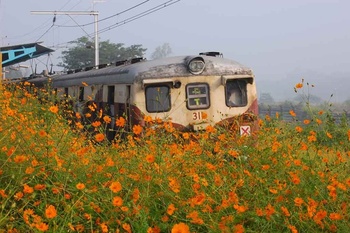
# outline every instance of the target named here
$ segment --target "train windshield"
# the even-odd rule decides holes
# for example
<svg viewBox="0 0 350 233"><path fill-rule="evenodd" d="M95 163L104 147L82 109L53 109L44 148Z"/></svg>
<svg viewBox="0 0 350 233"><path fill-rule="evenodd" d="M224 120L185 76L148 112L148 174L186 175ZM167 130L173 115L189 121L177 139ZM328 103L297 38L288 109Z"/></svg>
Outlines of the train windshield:
<svg viewBox="0 0 350 233"><path fill-rule="evenodd" d="M210 104L209 95L209 89L208 84L198 83L194 84L188 84L186 87L187 101L187 105L188 109L204 109L209 108Z"/></svg>
<svg viewBox="0 0 350 233"><path fill-rule="evenodd" d="M231 80L227 80L226 87L226 105L229 107L239 107L246 106L247 104L247 80L243 79L233 79Z"/></svg>
<svg viewBox="0 0 350 233"><path fill-rule="evenodd" d="M170 87L166 85L157 85L155 86L147 86L146 89L146 108L148 112L164 112L169 111L171 107L170 94Z"/></svg>

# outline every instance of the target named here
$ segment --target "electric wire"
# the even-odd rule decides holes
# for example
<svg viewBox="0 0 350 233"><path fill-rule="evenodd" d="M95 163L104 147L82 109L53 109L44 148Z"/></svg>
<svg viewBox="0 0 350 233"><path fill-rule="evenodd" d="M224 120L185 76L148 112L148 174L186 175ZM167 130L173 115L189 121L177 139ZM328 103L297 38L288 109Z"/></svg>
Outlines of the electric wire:
<svg viewBox="0 0 350 233"><path fill-rule="evenodd" d="M170 6L182 0L177 0L174 2L173 2L174 0L170 0L157 6L147 10L138 14L128 18L120 22L118 22L110 26L104 28L98 31L99 35L100 34L113 29L120 26L124 25L131 22L148 15L153 13L162 9Z"/></svg>
<svg viewBox="0 0 350 233"><path fill-rule="evenodd" d="M21 34L22 35L9 36L8 38L9 40L13 40L19 38L27 37L29 35L36 33L43 28L47 27L50 22L50 20L48 20L46 21L32 30L27 33ZM60 10L62 9L69 4L72 0L68 0L60 9ZM50 30L46 30L44 34L40 36L40 38L35 41L37 41L45 35L45 33L48 33L49 31ZM73 6L73 8L79 4L82 0L80 0L77 4ZM52 25L51 25L49 29L52 29Z"/></svg>
<svg viewBox="0 0 350 233"><path fill-rule="evenodd" d="M177 1L171 0L170 0L151 8L136 15L130 17L121 21L106 27L97 31L99 32L97 33L101 34L105 32L109 31L117 27L119 27L136 20L140 18L144 17L155 12L181 1L182 0L175 0ZM73 39L72 41L70 41L58 44L57 46L61 46L66 47L62 45L67 45L71 43L75 43ZM96 33L90 33L89 36L91 37Z"/></svg>
<svg viewBox="0 0 350 233"><path fill-rule="evenodd" d="M147 0L145 1L144 1L127 9L110 16L106 17L102 19L97 20L97 23L104 21L109 19L120 15L127 12L140 6L150 1L151 0ZM74 25L57 25L57 27L78 27L79 26ZM78 25L80 26L79 27L83 27L91 25L95 23L96 22L92 22L90 23L84 24ZM170 0L172 1L174 0Z"/></svg>

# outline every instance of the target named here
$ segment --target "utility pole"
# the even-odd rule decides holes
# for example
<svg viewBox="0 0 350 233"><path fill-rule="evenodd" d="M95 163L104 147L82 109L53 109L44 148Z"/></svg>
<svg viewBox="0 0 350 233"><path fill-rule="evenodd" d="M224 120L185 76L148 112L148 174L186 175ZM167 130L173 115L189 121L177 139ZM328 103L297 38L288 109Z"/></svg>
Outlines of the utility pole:
<svg viewBox="0 0 350 233"><path fill-rule="evenodd" d="M54 15L93 15L94 17L94 23L95 43L95 64L97 70L99 63L99 46L98 27L98 18L99 12L97 11L31 11L32 14L45 15L49 14Z"/></svg>

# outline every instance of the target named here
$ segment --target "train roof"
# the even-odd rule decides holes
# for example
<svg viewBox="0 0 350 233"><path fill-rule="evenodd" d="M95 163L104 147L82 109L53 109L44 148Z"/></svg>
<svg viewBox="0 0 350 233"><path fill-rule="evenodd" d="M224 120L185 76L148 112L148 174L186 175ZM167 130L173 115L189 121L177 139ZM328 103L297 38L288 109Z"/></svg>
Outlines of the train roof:
<svg viewBox="0 0 350 233"><path fill-rule="evenodd" d="M83 81L89 85L96 84L103 84L120 83L129 84L137 82L141 82L145 79L156 79L176 77L188 77L196 75L206 76L213 75L233 75L237 74L252 75L252 70L249 68L235 61L221 57L204 55L202 55L169 57L153 60L138 59L138 62L134 63L126 61L120 65L112 64L104 68L97 69L93 69L86 71L82 71L69 74L58 75L52 77L53 86L56 87L75 86L73 85L81 86ZM192 59L201 59L205 64L203 71L199 74L194 74L189 71L188 66L188 62Z"/></svg>

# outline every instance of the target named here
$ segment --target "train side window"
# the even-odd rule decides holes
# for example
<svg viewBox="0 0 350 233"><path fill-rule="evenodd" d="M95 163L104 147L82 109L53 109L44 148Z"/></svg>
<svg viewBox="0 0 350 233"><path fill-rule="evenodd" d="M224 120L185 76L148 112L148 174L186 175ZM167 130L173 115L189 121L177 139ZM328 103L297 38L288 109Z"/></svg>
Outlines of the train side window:
<svg viewBox="0 0 350 233"><path fill-rule="evenodd" d="M153 86L147 86L145 90L146 98L146 108L148 112L165 112L169 111L171 107L170 92L170 87L167 85L159 85Z"/></svg>
<svg viewBox="0 0 350 233"><path fill-rule="evenodd" d="M226 99L226 105L229 107L242 107L247 105L247 80L243 79L233 79L231 80L227 80L225 93L226 91L226 96L225 101Z"/></svg>
<svg viewBox="0 0 350 233"><path fill-rule="evenodd" d="M204 109L209 108L210 104L209 93L209 88L208 84L200 83L196 83L198 84L188 84L186 87L187 101L187 105L188 109Z"/></svg>
<svg viewBox="0 0 350 233"><path fill-rule="evenodd" d="M79 100L78 98L79 102L83 102L84 100L84 87L79 87L79 98L78 96Z"/></svg>

